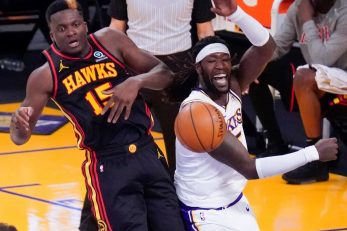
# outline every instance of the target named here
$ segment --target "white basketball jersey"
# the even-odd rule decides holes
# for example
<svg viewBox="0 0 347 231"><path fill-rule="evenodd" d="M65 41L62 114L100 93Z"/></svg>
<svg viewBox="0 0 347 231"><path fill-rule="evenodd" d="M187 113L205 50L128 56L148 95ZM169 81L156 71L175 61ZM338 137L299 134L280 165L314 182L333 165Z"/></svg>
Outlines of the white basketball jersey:
<svg viewBox="0 0 347 231"><path fill-rule="evenodd" d="M209 208L213 208L225 206L236 199L243 190L247 181L244 177L232 168L214 159L207 153L195 153L186 148L176 139L176 160L175 183L177 193L180 200L185 204L192 207ZM199 101L208 103L219 109L224 116L228 131L238 138L241 143L247 148L246 141L242 125L241 99L232 91L228 94L228 102L226 107L221 107L212 100L201 90L193 90L189 97L182 102L181 109L185 104L196 101Z"/></svg>

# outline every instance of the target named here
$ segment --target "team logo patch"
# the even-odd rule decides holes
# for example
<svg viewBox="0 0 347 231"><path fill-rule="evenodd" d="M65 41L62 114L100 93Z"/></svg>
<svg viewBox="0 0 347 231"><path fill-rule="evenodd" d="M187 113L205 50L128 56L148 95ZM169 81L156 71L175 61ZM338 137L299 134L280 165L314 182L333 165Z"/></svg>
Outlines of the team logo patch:
<svg viewBox="0 0 347 231"><path fill-rule="evenodd" d="M94 54L93 54L96 59L95 61L98 62L103 60L107 58L107 56L106 56L100 51L95 51Z"/></svg>
<svg viewBox="0 0 347 231"><path fill-rule="evenodd" d="M60 72L64 69L69 69L69 67L64 65L62 60L60 60L59 69L58 73L59 72Z"/></svg>
<svg viewBox="0 0 347 231"><path fill-rule="evenodd" d="M67 119L63 116L43 115L41 115L34 129L33 134L45 135L49 135L51 134L67 123ZM11 119L12 113L4 112L0 112L0 132L9 132L9 127Z"/></svg>

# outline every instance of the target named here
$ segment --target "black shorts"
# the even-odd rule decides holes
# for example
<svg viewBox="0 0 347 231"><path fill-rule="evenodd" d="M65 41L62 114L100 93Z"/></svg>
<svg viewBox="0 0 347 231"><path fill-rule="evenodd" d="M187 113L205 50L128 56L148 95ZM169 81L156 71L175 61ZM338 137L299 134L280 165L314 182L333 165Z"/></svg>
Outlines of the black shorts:
<svg viewBox="0 0 347 231"><path fill-rule="evenodd" d="M135 231L158 230L156 231L168 230L177 231L184 230L183 221L181 217L179 208L178 201L172 179L169 174L166 165L165 159L157 146L154 142L152 137L149 136L138 142L123 147L111 148L107 150L86 152L87 160L83 168L87 183L88 197L92 205L92 211L95 216L100 230L130 230Z"/></svg>

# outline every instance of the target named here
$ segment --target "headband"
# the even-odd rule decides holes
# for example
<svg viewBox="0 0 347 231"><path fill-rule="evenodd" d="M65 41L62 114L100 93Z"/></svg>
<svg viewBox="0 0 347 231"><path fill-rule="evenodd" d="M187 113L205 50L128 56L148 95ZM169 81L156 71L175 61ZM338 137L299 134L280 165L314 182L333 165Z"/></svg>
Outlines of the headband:
<svg viewBox="0 0 347 231"><path fill-rule="evenodd" d="M219 43L213 43L206 46L202 49L200 51L197 55L196 58L195 63L199 63L202 60L207 56L213 53L225 53L230 55L230 53L228 49L225 44Z"/></svg>

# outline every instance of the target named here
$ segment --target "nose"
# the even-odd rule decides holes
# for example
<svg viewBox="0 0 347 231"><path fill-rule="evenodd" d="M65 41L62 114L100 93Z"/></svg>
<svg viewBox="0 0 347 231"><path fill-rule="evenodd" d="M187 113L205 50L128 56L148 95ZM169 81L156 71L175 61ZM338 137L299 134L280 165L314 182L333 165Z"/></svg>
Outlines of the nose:
<svg viewBox="0 0 347 231"><path fill-rule="evenodd" d="M223 66L223 61L219 59L217 59L215 66L215 68L219 69L223 69L224 65Z"/></svg>
<svg viewBox="0 0 347 231"><path fill-rule="evenodd" d="M67 35L70 37L76 34L76 30L72 27L69 27L67 31Z"/></svg>

